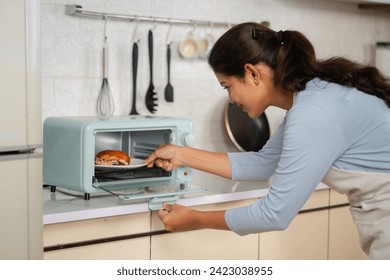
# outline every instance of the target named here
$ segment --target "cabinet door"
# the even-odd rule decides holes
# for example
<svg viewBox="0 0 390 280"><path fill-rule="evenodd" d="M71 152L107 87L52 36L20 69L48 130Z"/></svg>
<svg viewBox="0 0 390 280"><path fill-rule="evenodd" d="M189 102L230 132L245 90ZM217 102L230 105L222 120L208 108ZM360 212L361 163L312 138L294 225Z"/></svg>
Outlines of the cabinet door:
<svg viewBox="0 0 390 280"><path fill-rule="evenodd" d="M278 231L263 233L260 234L260 242L259 259L279 259L283 260L304 259L317 259L315 260L327 259L328 240L328 210L319 210L315 211L298 214L289 226L285 231ZM329 205L329 190L321 190L313 193L303 208L305 210Z"/></svg>
<svg viewBox="0 0 390 280"><path fill-rule="evenodd" d="M37 158L27 159L27 156L22 155L20 156L10 156L8 160L0 160L0 177L2 180L2 184L0 188L0 197L3 198L0 204L0 259L42 259L43 254L42 227L42 180L41 176L42 172L42 158Z"/></svg>
<svg viewBox="0 0 390 280"><path fill-rule="evenodd" d="M344 207L330 209L329 230L329 259L337 259L335 260L346 259L356 260L363 259L367 259L367 257L360 247L359 240L359 235L349 210L349 205ZM334 191L331 191L331 205L334 205L348 202L345 195L341 195Z"/></svg>
<svg viewBox="0 0 390 280"><path fill-rule="evenodd" d="M0 259L28 259L28 223L27 170L27 160L0 161L0 175L3 181L0 190L0 194L3 199L0 205L0 219L1 225L0 236L1 240L0 245Z"/></svg>
<svg viewBox="0 0 390 280"><path fill-rule="evenodd" d="M260 259L300 260L307 259L322 260L327 259L327 250L328 210L321 210L321 211L299 214L285 231L261 233L260 236Z"/></svg>
<svg viewBox="0 0 390 280"><path fill-rule="evenodd" d="M44 230L44 244L46 249L59 246L54 250L47 251L43 254L45 259L150 259L150 239L149 235L150 227L150 212L111 217L64 223L45 225ZM115 240L118 237L119 241ZM65 247L66 249L60 248Z"/></svg>
<svg viewBox="0 0 390 280"><path fill-rule="evenodd" d="M194 230L192 231L171 233L154 236L152 237L151 246L151 259L154 260L181 259L185 260L206 259L217 259L222 260L233 259L258 259L258 234L243 237L239 236L232 232L216 230Z"/></svg>
<svg viewBox="0 0 390 280"><path fill-rule="evenodd" d="M181 232L164 234L152 236L151 243L151 259L157 260L168 259L218 259L222 260L231 259L258 259L258 235L255 234L242 237L230 231L204 229ZM226 209L246 205L256 200L247 200L241 201L208 205L201 206L192 208L200 210L212 211ZM163 226L161 222L154 213L152 220L154 230L161 230Z"/></svg>

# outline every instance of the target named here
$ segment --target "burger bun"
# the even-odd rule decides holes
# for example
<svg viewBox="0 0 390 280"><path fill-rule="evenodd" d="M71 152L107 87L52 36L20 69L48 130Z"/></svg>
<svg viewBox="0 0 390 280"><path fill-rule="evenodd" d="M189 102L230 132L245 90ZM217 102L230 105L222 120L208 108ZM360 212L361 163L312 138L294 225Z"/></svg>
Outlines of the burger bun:
<svg viewBox="0 0 390 280"><path fill-rule="evenodd" d="M95 164L100 165L129 165L130 163L130 159L129 155L119 150L103 150L97 154L95 160Z"/></svg>

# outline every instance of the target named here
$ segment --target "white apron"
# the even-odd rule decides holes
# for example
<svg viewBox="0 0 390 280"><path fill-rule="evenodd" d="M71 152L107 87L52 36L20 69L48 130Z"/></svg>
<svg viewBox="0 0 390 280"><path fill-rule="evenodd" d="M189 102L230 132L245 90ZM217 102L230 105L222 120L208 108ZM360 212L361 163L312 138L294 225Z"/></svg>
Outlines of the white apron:
<svg viewBox="0 0 390 280"><path fill-rule="evenodd" d="M349 171L331 168L323 179L323 182L339 193L346 194L350 203L350 211L360 235L360 245L364 252L368 255L369 259L390 259L390 174L386 173L376 173Z"/></svg>

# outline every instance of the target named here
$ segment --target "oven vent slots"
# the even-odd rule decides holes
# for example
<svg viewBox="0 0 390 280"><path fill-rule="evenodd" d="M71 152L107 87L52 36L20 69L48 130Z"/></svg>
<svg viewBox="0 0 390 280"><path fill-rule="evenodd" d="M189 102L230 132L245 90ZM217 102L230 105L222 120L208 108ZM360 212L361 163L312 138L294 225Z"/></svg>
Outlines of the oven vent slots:
<svg viewBox="0 0 390 280"><path fill-rule="evenodd" d="M148 157L159 145L157 144L148 143L144 142L134 142L133 145L133 153L132 153L134 158L138 158L143 159Z"/></svg>

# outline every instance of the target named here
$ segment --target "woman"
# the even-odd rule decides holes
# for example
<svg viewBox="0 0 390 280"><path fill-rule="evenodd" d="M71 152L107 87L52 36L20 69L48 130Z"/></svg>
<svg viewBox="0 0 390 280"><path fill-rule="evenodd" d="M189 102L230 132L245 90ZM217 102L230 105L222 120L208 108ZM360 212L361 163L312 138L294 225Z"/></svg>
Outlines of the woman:
<svg viewBox="0 0 390 280"><path fill-rule="evenodd" d="M259 152L232 153L218 153L171 145L161 146L146 159L149 167L156 165L170 171L179 166L187 166L235 180L264 180L274 175L268 195L251 205L225 211L201 212L176 204L166 204L158 214L168 231L174 231L196 228L208 228L232 230L240 235L286 229L321 180L336 191L347 195L351 205L351 213L359 231L362 248L371 259L390 259L390 82L373 67L359 65L346 59L337 57L322 61L316 59L313 46L304 35L296 31L274 31L257 23L243 23L232 28L219 39L211 51L208 61L221 85L227 90L231 102L235 103L251 117L256 118L269 106L276 106L288 110L283 123Z"/></svg>

